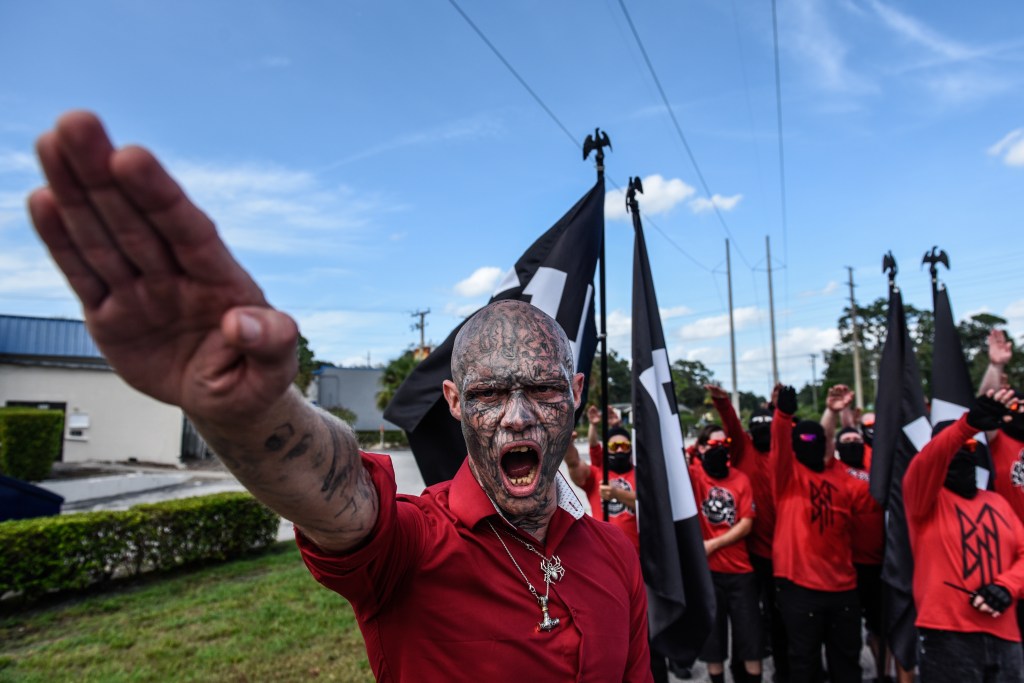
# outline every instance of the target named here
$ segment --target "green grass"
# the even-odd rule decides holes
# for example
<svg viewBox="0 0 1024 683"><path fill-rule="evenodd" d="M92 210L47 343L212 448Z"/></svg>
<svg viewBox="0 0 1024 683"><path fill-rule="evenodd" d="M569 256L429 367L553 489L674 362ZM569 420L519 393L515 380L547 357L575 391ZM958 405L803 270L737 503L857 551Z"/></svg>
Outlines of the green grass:
<svg viewBox="0 0 1024 683"><path fill-rule="evenodd" d="M23 608L12 614L10 604L0 616L0 682L60 682L223 681L246 682L277 681L372 681L363 643L350 606L343 598L317 585L305 568L293 543L281 543L263 555L163 577L149 577L94 595L70 599L39 607Z"/></svg>

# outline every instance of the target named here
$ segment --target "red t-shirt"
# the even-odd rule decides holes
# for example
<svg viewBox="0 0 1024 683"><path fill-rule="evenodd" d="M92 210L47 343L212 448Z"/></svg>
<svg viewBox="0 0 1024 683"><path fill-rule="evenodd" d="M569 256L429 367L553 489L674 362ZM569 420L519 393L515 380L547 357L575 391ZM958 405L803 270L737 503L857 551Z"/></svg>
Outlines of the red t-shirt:
<svg viewBox="0 0 1024 683"><path fill-rule="evenodd" d="M772 449L777 455L775 486L777 515L773 548L773 568L775 576L787 579L805 588L830 592L856 589L856 575L852 560L852 498L843 473L829 462L821 474L799 464L794 455L792 444L792 417L776 409L772 424Z"/></svg>
<svg viewBox="0 0 1024 683"><path fill-rule="evenodd" d="M689 466L689 473L699 511L698 515L703 539L708 540L724 535L742 519L755 519L751 485L746 475L730 467L726 478L718 479L708 476L700 462ZM749 573L753 571L746 544L741 541L717 550L707 557L710 571L731 574Z"/></svg>
<svg viewBox="0 0 1024 683"><path fill-rule="evenodd" d="M600 497L600 486L603 476L603 445L597 444L589 447L591 462L587 479L582 487L588 498L591 508L591 515L598 519L603 519L603 502ZM608 522L623 531L632 542L637 551L639 551L639 538L635 512L631 510L621 501L608 500ZM611 487L636 492L635 468L620 474L609 469L608 480Z"/></svg>
<svg viewBox="0 0 1024 683"><path fill-rule="evenodd" d="M730 449L731 466L747 475L753 491L753 504L756 512L751 533L747 537L747 544L750 553L767 559L771 558L776 519L776 514L773 489L775 462L771 449L768 453L762 453L755 448L750 436L744 429L731 404L728 399L713 399L714 405L722 420L723 430L731 440Z"/></svg>
<svg viewBox="0 0 1024 683"><path fill-rule="evenodd" d="M1016 599L1024 595L1024 528L1007 501L997 493L979 489L974 499L965 499L943 487L949 464L964 442L978 431L968 425L964 416L933 439L911 460L902 483L909 535L914 561L913 593L917 610L916 626L956 632L984 632L1009 641L1021 641L1016 616L1017 603L997 618L973 608L967 594L989 583L996 583L1006 588Z"/></svg>
<svg viewBox="0 0 1024 683"><path fill-rule="evenodd" d="M538 631L541 610L509 556L510 552L541 595L545 594L539 558L500 529L519 534L499 516L465 463L452 480L428 488L419 496L396 494L395 475L388 457L363 453L362 458L380 497L378 518L367 544L349 553L333 554L321 550L297 531L297 542L307 565L316 580L350 600L364 638L370 665L378 681L455 681L592 680L652 681L647 636L647 602L637 554L620 532L587 516L567 482L558 476L559 502L543 544L528 536L518 535L546 556L558 555L566 574L550 587L550 617L562 620L551 632ZM503 537L507 552L486 522L490 521Z"/></svg>
<svg viewBox="0 0 1024 683"><path fill-rule="evenodd" d="M989 444L991 451L995 472L994 489L1008 501L1019 519L1024 520L1024 444L1007 435L1005 432L999 431Z"/></svg>
<svg viewBox="0 0 1024 683"><path fill-rule="evenodd" d="M854 564L869 565L882 565L884 557L884 511L871 495L869 489L869 472L865 469L856 469L837 460L833 466L846 476L846 481L851 493L853 517L852 522L852 557Z"/></svg>

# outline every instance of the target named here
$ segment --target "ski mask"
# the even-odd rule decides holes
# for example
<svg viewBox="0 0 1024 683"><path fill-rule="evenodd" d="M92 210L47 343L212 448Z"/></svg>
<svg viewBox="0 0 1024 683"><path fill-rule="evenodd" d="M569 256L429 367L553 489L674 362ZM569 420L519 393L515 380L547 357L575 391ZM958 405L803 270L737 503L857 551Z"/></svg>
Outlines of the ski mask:
<svg viewBox="0 0 1024 683"><path fill-rule="evenodd" d="M850 427L841 429L836 438L836 451L841 461L848 466L857 469L864 469L865 444L861 441L849 441L844 443L840 440L843 435L850 433L859 434L857 430Z"/></svg>
<svg viewBox="0 0 1024 683"><path fill-rule="evenodd" d="M728 465L729 450L727 446L723 445L713 445L701 457L701 462L704 469L708 476L717 479L722 479L727 477L729 472Z"/></svg>
<svg viewBox="0 0 1024 683"><path fill-rule="evenodd" d="M822 426L817 422L804 420L797 423L792 432L792 441L795 457L801 464L815 472L823 472L825 465L825 435Z"/></svg>
<svg viewBox="0 0 1024 683"><path fill-rule="evenodd" d="M862 434L864 441L867 446L872 446L875 428L875 413L865 413L861 420Z"/></svg>
<svg viewBox="0 0 1024 683"><path fill-rule="evenodd" d="M756 450L762 453L766 453L770 450L771 440L771 433L772 411L765 408L758 408L752 412L748 425L752 441Z"/></svg>
<svg viewBox="0 0 1024 683"><path fill-rule="evenodd" d="M968 499L973 499L977 493L976 472L977 456L976 451L978 444L972 439L955 454L948 467L944 483L944 487L959 496ZM944 421L933 426L932 439L954 422L952 421Z"/></svg>
<svg viewBox="0 0 1024 683"><path fill-rule="evenodd" d="M632 455L630 439L630 433L622 427L616 427L609 430L608 437L609 441L607 459L608 469L619 474L626 473L632 469ZM612 438L617 436L626 438L625 442L620 439L613 443L611 442Z"/></svg>

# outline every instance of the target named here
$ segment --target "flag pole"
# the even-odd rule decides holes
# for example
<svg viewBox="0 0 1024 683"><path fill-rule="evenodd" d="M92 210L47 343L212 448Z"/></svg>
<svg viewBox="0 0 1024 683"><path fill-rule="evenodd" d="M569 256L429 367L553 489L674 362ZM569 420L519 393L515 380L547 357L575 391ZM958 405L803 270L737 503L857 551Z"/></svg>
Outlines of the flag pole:
<svg viewBox="0 0 1024 683"><path fill-rule="evenodd" d="M601 385L600 389L601 403L602 483L608 485L608 453L607 449L608 439L608 378L606 312L606 256L604 228L602 223L602 232L599 261L600 330L599 334L600 350ZM585 161L592 150L596 151L595 159L598 183L604 183L604 147L611 149L611 142L606 132L602 133L599 128L595 128L594 136L588 135L583 145L583 157ZM608 522L608 509L609 503L606 499L603 504L603 520Z"/></svg>
<svg viewBox="0 0 1024 683"><path fill-rule="evenodd" d="M938 280L938 271L937 267L940 262L949 269L949 261L948 256L944 250L940 250L937 246L933 246L930 252L926 252L922 260L922 265L928 263L931 278L933 295L933 303L941 286Z"/></svg>

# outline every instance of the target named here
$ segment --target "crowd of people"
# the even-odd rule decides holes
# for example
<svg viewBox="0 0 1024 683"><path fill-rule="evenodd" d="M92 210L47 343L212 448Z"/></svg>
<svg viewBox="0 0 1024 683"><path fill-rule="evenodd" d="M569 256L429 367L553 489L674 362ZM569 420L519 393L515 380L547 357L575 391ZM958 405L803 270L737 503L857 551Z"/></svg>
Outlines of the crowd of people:
<svg viewBox="0 0 1024 683"><path fill-rule="evenodd" d="M114 147L96 115L71 111L38 139L37 152L48 184L31 195L28 205L36 230L81 302L89 332L113 368L131 387L182 409L228 468L257 498L293 523L303 559L316 579L351 603L378 681L649 681L666 673L648 643L647 596L637 551L635 483L630 432L612 424L605 454L596 430L601 416L589 410L590 463L571 446L584 377L575 371L572 345L556 321L529 303L509 299L487 305L465 323L455 340L443 398L465 437L467 456L456 476L417 495L398 494L389 458L361 452L350 426L313 406L295 388L297 327L293 319L269 305L257 283L235 260L210 221L144 147ZM821 421L796 421L796 391L779 385L768 408L754 412L745 431L723 391L708 387L722 423L704 428L687 458L719 609L702 654L713 682L724 680L727 661L737 681L760 681L762 659L769 648L778 680L809 683L827 674L831 681L859 681L862 618L883 672L886 651L879 638L879 568L883 540L881 511L867 493L871 438L867 423L850 419L851 391L835 386ZM956 422L936 425L936 436L913 460L903 481L920 637L920 677L926 681L1024 681L1017 602L1024 588L1024 414L993 366L974 406ZM976 486L975 469L984 446L977 434L985 431L995 464L994 492ZM611 525L592 518L558 471L564 459L595 513L607 511ZM991 359L1006 351L994 336Z"/></svg>
<svg viewBox="0 0 1024 683"><path fill-rule="evenodd" d="M860 681L864 636L879 680L1023 681L1021 634L1024 611L1016 611L1017 599L1024 594L1024 409L1001 373L1012 351L1003 331L994 330L989 337L989 364L976 402L959 420L935 424L932 440L913 458L902 483L914 570L913 586L920 646L918 667L907 671L894 660L884 643L882 568L886 545L885 511L869 492L874 416L854 408L854 391L842 384L829 389L820 421L798 420L795 389L776 385L769 404L753 411L745 429L726 392L716 385L706 387L720 422L707 421L685 453L718 604L715 625L701 654L712 683L722 683L727 659L736 683L761 680L761 659L771 656L776 682ZM622 479L620 464L606 485L600 483L601 446L595 432L600 415L590 408L590 464L573 452L565 458L574 482L588 492L596 516L604 500L628 499L631 511L638 495L632 478ZM608 413L617 452L630 447L613 409ZM987 443L994 469L991 491L979 479ZM636 522L616 508L607 519L620 527Z"/></svg>

